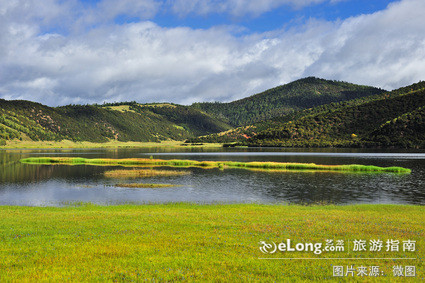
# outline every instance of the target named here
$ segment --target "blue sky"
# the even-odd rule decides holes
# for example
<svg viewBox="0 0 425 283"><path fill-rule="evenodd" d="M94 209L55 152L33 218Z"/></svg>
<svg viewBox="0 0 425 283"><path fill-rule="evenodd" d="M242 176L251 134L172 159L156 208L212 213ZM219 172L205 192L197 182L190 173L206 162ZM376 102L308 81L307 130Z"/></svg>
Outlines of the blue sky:
<svg viewBox="0 0 425 283"><path fill-rule="evenodd" d="M0 2L0 98L31 100L54 106L72 103L97 103L119 101L157 102L166 101L185 104L201 101L232 101L308 76L313 76L375 86L390 90L425 79L425 0L373 1L357 0L100 0L17 0Z"/></svg>
<svg viewBox="0 0 425 283"><path fill-rule="evenodd" d="M228 13L213 13L206 15L199 15L192 13L185 16L181 16L164 11L155 16L152 20L162 26L168 27L183 26L194 28L210 28L219 25L237 25L247 29L243 33L264 32L284 28L289 28L298 26L308 19L313 18L329 21L334 21L340 19L344 19L362 14L370 14L386 8L391 1L378 0L374 1L360 0L348 0L335 3L327 1L317 4L300 8L296 8L290 5L285 5L279 6L271 11L267 11L258 15L249 14L247 15L232 15ZM134 18L120 18L115 22L122 23L129 20L138 20ZM96 1L87 1L91 3Z"/></svg>
<svg viewBox="0 0 425 283"><path fill-rule="evenodd" d="M161 2L161 7L157 13L151 17L139 17L132 15L121 14L114 19L114 23L119 24L125 24L135 22L139 22L147 19L151 20L161 26L166 27L184 26L196 29L205 29L221 25L236 25L246 28L245 33L262 32L284 28L295 27L307 19L314 18L330 21L334 21L340 19L344 19L362 14L370 14L385 9L392 2L396 0L342 0L334 2L328 1L319 1L310 5L302 7L295 7L291 4L287 4L283 3L272 10L261 11L257 14L252 13L234 15L230 12L222 12L212 11L206 14L198 14L196 10L184 15L177 14L171 10L169 4ZM103 1L99 0L80 0L85 7L96 9L97 5Z"/></svg>

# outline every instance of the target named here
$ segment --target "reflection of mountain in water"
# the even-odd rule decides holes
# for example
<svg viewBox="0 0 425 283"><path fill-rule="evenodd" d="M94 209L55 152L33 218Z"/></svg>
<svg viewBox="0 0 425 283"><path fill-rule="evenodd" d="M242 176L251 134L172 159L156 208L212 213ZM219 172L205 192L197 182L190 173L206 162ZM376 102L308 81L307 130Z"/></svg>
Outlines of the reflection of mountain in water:
<svg viewBox="0 0 425 283"><path fill-rule="evenodd" d="M55 178L69 179L70 178L80 178L97 171L95 168L86 168L86 166L70 166L48 165L35 165L23 164L18 161L23 157L19 154L12 153L5 151L0 151L0 166L1 170L0 179L0 184L13 183L34 183Z"/></svg>
<svg viewBox="0 0 425 283"><path fill-rule="evenodd" d="M361 203L407 203L416 204L423 203L425 199L425 191L419 188L424 181L414 184L410 184L411 176L407 175L381 174L344 173L312 172L288 172L284 174L276 173L267 173L270 174L280 174L273 177L261 177L267 178L270 184L264 188L264 192L268 197L277 201L284 201L294 203L329 203L338 204Z"/></svg>
<svg viewBox="0 0 425 283"><path fill-rule="evenodd" d="M54 171L54 168L50 167L51 168L39 166L27 166L23 165L18 162L10 163L2 168L2 173L0 177L0 183L27 183L45 180L50 179Z"/></svg>
<svg viewBox="0 0 425 283"><path fill-rule="evenodd" d="M39 205L57 205L64 201L79 201L103 204L113 204L129 202L187 202L210 203L220 202L233 203L251 202L266 203L332 203L339 204L362 203L402 203L425 204L425 159L383 157L378 155L365 157L360 156L332 155L278 154L269 154L263 149L258 149L253 155L243 149L224 149L214 154L207 150L190 148L180 149L191 156L170 152L160 157L166 159L223 160L246 161L266 161L316 163L321 164L359 164L383 166L402 166L412 170L411 174L311 172L289 172L253 171L242 169L212 169L190 168L192 175L172 177L157 177L140 179L120 180L103 177L103 171L122 167L48 165L32 165L19 163L20 158L35 156L86 156L90 158L122 158L148 156L163 152L167 149L62 150L0 151L0 204ZM154 189L138 189L118 188L114 186L117 182L168 183L181 185L181 187ZM332 150L343 153L345 150ZM324 151L318 148L317 153ZM199 155L193 155L197 150Z"/></svg>

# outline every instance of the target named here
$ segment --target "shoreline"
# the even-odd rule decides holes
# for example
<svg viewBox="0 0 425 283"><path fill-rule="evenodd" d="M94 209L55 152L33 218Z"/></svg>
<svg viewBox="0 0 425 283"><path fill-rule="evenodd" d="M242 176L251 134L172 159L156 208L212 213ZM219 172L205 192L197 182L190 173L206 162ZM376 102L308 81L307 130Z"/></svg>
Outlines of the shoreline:
<svg viewBox="0 0 425 283"><path fill-rule="evenodd" d="M55 141L7 141L6 145L0 146L0 150L25 149L31 150L32 149L85 149L108 148L112 149L125 148L152 148L156 147L173 148L221 148L222 144L217 143L197 144L185 144L184 141L172 141L150 142L129 142L113 141L102 143L89 142L85 141L81 142L76 142L65 140L59 142Z"/></svg>
<svg viewBox="0 0 425 283"><path fill-rule="evenodd" d="M59 205L43 205L39 206L29 205L16 205L0 204L0 210L5 208L22 209L26 208L31 209L86 209L90 208L97 209L109 209L114 210L119 209L149 207L176 208L183 207L202 208L214 207L218 208L235 207L246 207L251 208L255 207L270 208L279 208L312 209L328 209L332 208L339 209L371 209L394 208L398 207L403 208L407 207L423 209L425 213L425 205L421 204L417 204L379 203L361 203L347 204L325 203L320 202L306 203L269 202L265 203L255 202L243 202L239 203L235 202L220 202L202 203L186 201L176 202L129 202L117 204L100 204L89 202L65 202Z"/></svg>
<svg viewBox="0 0 425 283"><path fill-rule="evenodd" d="M29 150L34 149L91 149L104 148L109 149L132 148L153 148L157 147L162 148L249 148L253 149L258 148L269 148L292 149L298 150L303 149L343 149L386 150L415 150L424 151L424 148L410 148L390 146L388 147L382 147L378 146L374 147L327 146L286 146L256 145L240 145L233 143L185 143L185 141L172 140L168 140L157 142L118 141L98 142L83 141L79 142L69 140L55 141L38 141L26 140L22 141L14 139L6 141L6 145L0 145L0 150L27 149Z"/></svg>
<svg viewBox="0 0 425 283"><path fill-rule="evenodd" d="M185 143L185 141L175 141L173 140L157 142L145 142L127 141L129 142L116 141L102 142L100 143L84 141L80 142L76 142L68 140L56 141L25 141L13 140L11 141L6 141L6 145L0 145L0 150L29 150L46 149L50 150L83 149L120 149L143 148L213 148L252 148L250 149L261 148L265 149L268 148L291 149L297 150L310 149L353 149L376 150L395 150L399 151L412 150L424 151L424 148L412 148L396 147L392 146L388 147L353 147L347 146L343 147L335 146L325 146L321 147L313 146L271 146L263 145L259 146L249 145L235 145L227 143Z"/></svg>

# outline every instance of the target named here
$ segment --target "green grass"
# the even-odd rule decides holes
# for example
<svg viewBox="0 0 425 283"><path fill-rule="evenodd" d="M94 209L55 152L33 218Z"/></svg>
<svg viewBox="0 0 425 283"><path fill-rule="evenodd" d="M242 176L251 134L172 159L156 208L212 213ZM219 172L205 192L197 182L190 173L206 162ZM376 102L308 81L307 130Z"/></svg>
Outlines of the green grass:
<svg viewBox="0 0 425 283"><path fill-rule="evenodd" d="M62 207L28 207L0 206L0 275L1 281L139 281L145 280L152 281L234 282L259 281L273 282L304 281L322 281L330 279L340 282L347 279L332 278L332 265L351 266L379 266L385 275L368 280L382 282L395 281L391 271L394 265L412 265L416 267L418 281L424 278L425 206L397 205L299 206L245 204L225 205L198 205L188 204L101 206L81 205ZM290 239L294 242L316 242L325 243L326 239L350 241L361 239L368 241L374 239L416 240L416 252L387 252L384 247L382 252L325 252L319 255L303 252L264 254L259 251L260 241L278 242ZM346 257L361 258L416 258L416 260L389 260L373 259L351 260L260 260L271 257L312 258L342 258Z"/></svg>
<svg viewBox="0 0 425 283"><path fill-rule="evenodd" d="M206 161L182 160L142 159L138 158L118 159L94 159L62 157L33 157L31 158L20 159L22 163L37 164L59 164L72 165L76 164L97 165L151 165L160 166L183 167L221 168L219 169L232 168L257 169L286 170L316 170L325 171L348 172L380 172L403 173L410 173L412 170L401 167L384 167L361 165L354 164L348 165L320 165L312 163L292 163L270 162L246 162L224 161Z"/></svg>
<svg viewBox="0 0 425 283"><path fill-rule="evenodd" d="M121 183L114 186L118 187L135 188L160 188L171 187L175 187L179 185L169 184L160 184L142 183Z"/></svg>
<svg viewBox="0 0 425 283"><path fill-rule="evenodd" d="M171 148L194 147L213 148L222 147L222 144L216 143L203 144L202 146L198 145L185 144L181 141L172 141L150 142L130 142L112 141L101 143L82 141L84 142L76 142L68 140L56 141L30 141L26 140L22 141L14 139L16 140L12 140L6 141L6 145L2 146L0 144L0 148L7 149L11 149L18 148L22 149L45 148L50 148L48 149L57 148L143 148L162 147Z"/></svg>
<svg viewBox="0 0 425 283"><path fill-rule="evenodd" d="M166 176L172 176L187 175L192 173L189 171L164 170L143 169L141 170L112 170L104 172L104 176L111 178L141 178L145 177Z"/></svg>
<svg viewBox="0 0 425 283"><path fill-rule="evenodd" d="M120 105L116 106L105 106L104 108L111 110L113 110L121 112L125 112L127 111L137 113L134 110L130 109L130 105Z"/></svg>

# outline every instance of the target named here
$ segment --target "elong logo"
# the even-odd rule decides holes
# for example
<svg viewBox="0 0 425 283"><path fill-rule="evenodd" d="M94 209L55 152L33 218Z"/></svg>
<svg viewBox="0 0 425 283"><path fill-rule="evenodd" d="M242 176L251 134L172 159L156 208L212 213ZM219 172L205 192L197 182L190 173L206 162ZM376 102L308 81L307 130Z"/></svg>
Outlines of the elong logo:
<svg viewBox="0 0 425 283"><path fill-rule="evenodd" d="M277 244L276 246L275 242L272 242L272 244L269 244L264 241L260 241L260 245L263 245L261 246L260 247L260 251L265 254L271 253L271 254L275 253L277 249Z"/></svg>

